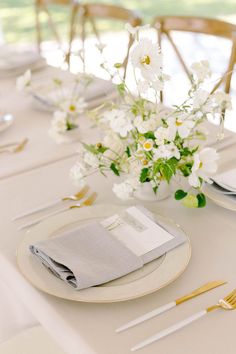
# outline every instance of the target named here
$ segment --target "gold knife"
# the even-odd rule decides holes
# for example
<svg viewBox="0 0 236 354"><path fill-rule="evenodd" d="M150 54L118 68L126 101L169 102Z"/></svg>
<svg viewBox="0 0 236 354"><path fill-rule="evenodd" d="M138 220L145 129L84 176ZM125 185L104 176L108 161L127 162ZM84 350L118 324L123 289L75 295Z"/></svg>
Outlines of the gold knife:
<svg viewBox="0 0 236 354"><path fill-rule="evenodd" d="M171 302L153 310L123 325L117 329L116 330L117 333L123 331L127 329L135 326L162 313L163 313L176 306L197 296L215 288L222 285L226 284L226 282L224 281L212 281L207 283L195 290L190 293L175 300Z"/></svg>

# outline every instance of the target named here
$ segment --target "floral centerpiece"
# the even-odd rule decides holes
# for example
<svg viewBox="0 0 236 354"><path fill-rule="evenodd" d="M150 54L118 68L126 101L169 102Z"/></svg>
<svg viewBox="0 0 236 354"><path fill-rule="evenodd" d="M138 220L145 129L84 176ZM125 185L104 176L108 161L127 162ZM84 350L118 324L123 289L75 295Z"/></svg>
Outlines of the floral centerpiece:
<svg viewBox="0 0 236 354"><path fill-rule="evenodd" d="M79 185L83 185L87 176L98 171L104 175L110 170L117 176L124 176L121 182L113 184L113 192L123 200L132 198L143 184L150 184L154 194L158 195L160 189L163 183L177 185L175 193L175 199L182 200L185 205L191 207L203 207L207 203L202 190L204 182L211 183L211 176L216 172L218 155L215 149L208 147L202 147L202 140L207 138L203 124L209 117L220 120L223 125L223 113L227 109L231 109L231 101L229 95L219 91L211 94L203 88L204 82L211 74L209 63L205 61L195 63L190 67L191 73L191 84L186 99L182 104L167 108L162 105L160 98L165 82L171 78L163 72L162 55L157 44L146 38L141 38L133 31L135 38L129 57L129 62L132 67L137 91L136 95L132 94L126 81L121 79L117 86L121 98L105 110L96 110L93 119L106 130L106 135L102 141L95 144L83 144L79 160L71 169L71 176ZM119 77L120 64L115 65Z"/></svg>
<svg viewBox="0 0 236 354"><path fill-rule="evenodd" d="M81 96L81 92L86 93L86 89L93 80L92 76L85 74L74 75L69 83L69 91L63 79L57 77L47 80L48 92L40 92L40 84L34 81L30 70L27 70L24 74L17 79L16 86L19 91L24 91L32 95L34 99L43 109L52 112L53 116L49 130L49 134L55 141L59 143L67 141L66 133L78 128L79 116L87 109L87 104L83 96Z"/></svg>

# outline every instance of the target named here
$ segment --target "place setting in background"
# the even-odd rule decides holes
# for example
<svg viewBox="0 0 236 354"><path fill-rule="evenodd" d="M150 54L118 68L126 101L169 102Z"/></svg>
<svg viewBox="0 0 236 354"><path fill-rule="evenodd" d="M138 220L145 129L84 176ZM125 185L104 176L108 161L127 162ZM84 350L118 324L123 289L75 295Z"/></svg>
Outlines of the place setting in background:
<svg viewBox="0 0 236 354"><path fill-rule="evenodd" d="M228 166L220 169L222 171L214 175L211 179L211 183L206 184L204 187L204 192L207 196L210 199L218 205L229 210L236 211L236 167L230 168L228 163Z"/></svg>
<svg viewBox="0 0 236 354"><path fill-rule="evenodd" d="M0 58L0 78L16 77L17 76L24 73L25 70L29 69L33 71L42 69L46 66L46 62L44 58L43 58L34 50L20 48L16 49L10 46L4 45L1 47Z"/></svg>

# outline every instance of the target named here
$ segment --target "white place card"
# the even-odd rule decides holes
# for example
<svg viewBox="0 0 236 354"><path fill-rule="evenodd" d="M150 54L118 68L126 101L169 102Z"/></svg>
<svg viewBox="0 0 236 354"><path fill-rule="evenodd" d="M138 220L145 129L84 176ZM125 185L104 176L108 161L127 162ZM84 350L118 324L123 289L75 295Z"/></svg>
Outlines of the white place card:
<svg viewBox="0 0 236 354"><path fill-rule="evenodd" d="M170 241L174 239L174 236L167 231L156 223L147 215L141 210L137 207L134 206L127 209L123 215L119 215L117 214L104 220L101 222L102 226L109 230L114 237L115 237L134 253L138 256L142 256L162 246Z"/></svg>

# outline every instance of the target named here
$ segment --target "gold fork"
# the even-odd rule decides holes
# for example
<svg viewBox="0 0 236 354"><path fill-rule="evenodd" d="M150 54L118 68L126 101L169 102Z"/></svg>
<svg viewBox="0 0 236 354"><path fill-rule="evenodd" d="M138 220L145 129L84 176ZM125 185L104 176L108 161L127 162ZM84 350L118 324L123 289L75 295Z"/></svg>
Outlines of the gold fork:
<svg viewBox="0 0 236 354"><path fill-rule="evenodd" d="M22 151L25 147L28 141L28 139L26 138L24 139L19 143L15 146L14 144L10 145L12 144L7 144L4 146L0 147L0 153L17 153Z"/></svg>
<svg viewBox="0 0 236 354"><path fill-rule="evenodd" d="M13 221L29 216L36 213L50 208L55 206L63 201L78 201L85 197L89 189L89 186L86 185L78 192L73 195L70 195L65 197L61 199L58 199L49 203L42 205L32 209L29 211L24 212L13 217L12 220Z"/></svg>
<svg viewBox="0 0 236 354"><path fill-rule="evenodd" d="M180 329L193 322L207 314L217 309L232 310L236 309L236 289L233 290L233 291L224 298L219 300L217 304L214 305L209 307L204 310L197 313L180 322L179 322L168 328L152 336L138 344L131 349L131 351L135 351L144 347Z"/></svg>
<svg viewBox="0 0 236 354"><path fill-rule="evenodd" d="M83 207L84 206L91 206L95 201L97 197L97 193L95 192L93 192L86 200L81 203L70 206L70 209L79 208Z"/></svg>
<svg viewBox="0 0 236 354"><path fill-rule="evenodd" d="M81 203L79 203L69 207L68 206L61 208L60 209L47 214L36 219L19 227L18 230L21 230L34 225L45 219L49 217L70 209L83 207L85 206L89 206L93 204L97 197L97 193L93 192L95 193L93 193Z"/></svg>

